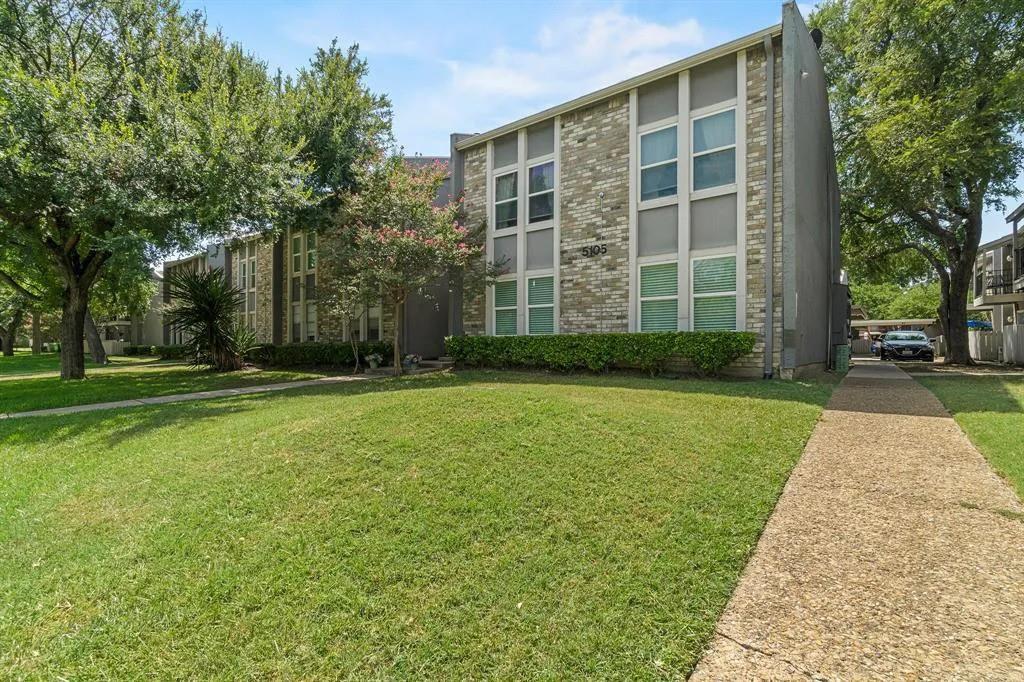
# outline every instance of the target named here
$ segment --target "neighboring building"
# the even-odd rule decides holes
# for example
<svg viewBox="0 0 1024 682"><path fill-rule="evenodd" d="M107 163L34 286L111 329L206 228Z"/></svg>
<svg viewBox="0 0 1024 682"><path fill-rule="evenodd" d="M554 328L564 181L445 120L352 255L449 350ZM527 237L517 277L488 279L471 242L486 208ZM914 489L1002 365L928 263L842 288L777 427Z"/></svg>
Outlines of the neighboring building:
<svg viewBox="0 0 1024 682"><path fill-rule="evenodd" d="M1024 217L1024 203L1007 216L1007 222L1014 226L1010 234L980 246L972 280L973 309L990 311L994 332L1001 332L1009 325L1024 324L1024 244L1017 237L1018 225Z"/></svg>
<svg viewBox="0 0 1024 682"><path fill-rule="evenodd" d="M847 344L848 294L840 279L838 192L824 71L817 49L820 35L809 32L794 3L787 3L777 25L479 135L452 135L453 193L463 192L470 223L487 225L487 258L507 267L497 283L483 291L465 292L452 308L451 333L499 335L684 330L748 330L758 335L755 353L736 363L742 373L790 376L830 366L835 346Z"/></svg>
<svg viewBox="0 0 1024 682"><path fill-rule="evenodd" d="M122 352L124 346L118 346L118 342L129 345L156 346L164 343L164 328L161 309L164 296L162 278L153 273L152 277L156 284L156 289L144 314L113 320L97 321L97 326L102 340L106 345L109 341L111 350L107 352Z"/></svg>
<svg viewBox="0 0 1024 682"><path fill-rule="evenodd" d="M322 267L317 233L290 229L272 240L259 236L235 239L191 257L165 264L165 271L181 268L222 268L227 278L244 292L238 314L238 322L255 331L258 342L278 344L325 341L338 342L348 341L352 332L357 339L369 341L390 340L394 333L394 311L378 302L362 312L354 322L336 316L320 302L325 292L330 292L329 269ZM450 303L447 282L438 282L431 290L431 297L415 296L408 301L403 312L402 347L404 353L415 353L429 359L443 355L443 340L448 331L449 309ZM407 162L414 165L448 163L446 157L408 157ZM439 190L435 203L440 206L446 204L450 198L450 177ZM185 339L182 333L167 329L168 343L182 343ZM171 302L167 291L164 301Z"/></svg>
<svg viewBox="0 0 1024 682"><path fill-rule="evenodd" d="M164 306L168 305L172 302L171 293L166 281L171 274L185 270L206 271L216 268L226 269L227 260L226 248L221 244L211 244L204 250L194 255L171 261L165 261L163 265L163 277L161 281L161 299ZM168 324L163 323L163 345L177 345L186 342L186 335L180 330L175 329Z"/></svg>

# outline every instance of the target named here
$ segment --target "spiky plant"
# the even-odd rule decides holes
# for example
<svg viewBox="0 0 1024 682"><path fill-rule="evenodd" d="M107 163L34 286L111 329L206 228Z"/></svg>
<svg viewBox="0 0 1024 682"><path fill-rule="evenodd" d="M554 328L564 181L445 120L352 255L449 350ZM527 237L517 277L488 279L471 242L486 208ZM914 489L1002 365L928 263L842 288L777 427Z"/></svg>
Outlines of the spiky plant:
<svg viewBox="0 0 1024 682"><path fill-rule="evenodd" d="M188 338L189 356L196 365L208 365L219 371L232 371L242 368L244 355L256 345L255 334L236 322L237 311L242 300L243 292L229 282L220 268L207 271L186 270L169 274L166 279L173 302L166 313L168 322L172 327L185 333Z"/></svg>

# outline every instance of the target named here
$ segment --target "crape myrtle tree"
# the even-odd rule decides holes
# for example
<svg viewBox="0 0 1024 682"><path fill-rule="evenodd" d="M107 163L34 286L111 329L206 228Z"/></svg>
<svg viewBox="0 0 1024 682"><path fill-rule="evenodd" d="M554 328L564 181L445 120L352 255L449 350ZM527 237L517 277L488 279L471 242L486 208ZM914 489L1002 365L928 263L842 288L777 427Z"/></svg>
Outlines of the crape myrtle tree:
<svg viewBox="0 0 1024 682"><path fill-rule="evenodd" d="M434 207L436 195L447 175L447 166L442 163L423 165L410 163L399 154L390 154L368 162L359 170L358 189L346 197L329 240L335 249L330 260L331 276L352 299L347 304L364 304L369 300L380 300L394 312L393 358L395 375L402 372L401 330L404 305L413 294L429 295L429 286L457 271L471 270L482 260L483 246L478 236L463 225L461 199Z"/></svg>
<svg viewBox="0 0 1024 682"><path fill-rule="evenodd" d="M16 240L43 253L61 285L61 378L84 378L83 330L92 286L118 251L138 252L148 247L160 253L191 248L205 238L241 228L266 229L275 219L305 202L304 170L288 133L289 113L264 65L209 30L200 14L183 12L169 0L6 0L0 6L0 247Z"/></svg>
<svg viewBox="0 0 1024 682"><path fill-rule="evenodd" d="M939 282L940 302L937 312L948 344L946 363L970 364L967 336L967 297L982 231L982 214L986 207L1001 207L1000 197L1018 195L1014 182L1024 159L1021 134L1024 117L1024 4L1017 0L824 0L809 22L823 29L826 39L823 47L835 132L842 199L844 246L860 260L891 269L890 259L912 251L932 267ZM916 267L904 257L895 267L898 276Z"/></svg>

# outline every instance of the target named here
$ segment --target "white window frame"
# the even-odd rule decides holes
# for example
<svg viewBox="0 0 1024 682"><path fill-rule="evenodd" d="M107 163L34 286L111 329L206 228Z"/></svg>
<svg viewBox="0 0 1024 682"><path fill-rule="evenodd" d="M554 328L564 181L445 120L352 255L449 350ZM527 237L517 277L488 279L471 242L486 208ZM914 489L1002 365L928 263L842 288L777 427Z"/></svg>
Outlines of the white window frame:
<svg viewBox="0 0 1024 682"><path fill-rule="evenodd" d="M311 301L307 299L306 276L310 274L314 274L314 283L317 278L317 244L311 251L308 247L308 231L293 231L289 228L288 235L288 245L289 251L287 283L288 290L287 301L287 343L298 343L315 342L319 340L319 309L316 307L317 324L310 340L307 319L307 305L311 303L316 306L316 300ZM301 250L299 254L301 268L297 273L294 268L296 254L293 248L296 237L300 240ZM294 341L292 335L293 326L295 322L295 308L298 304L299 326L299 342ZM299 296L297 301L293 299L294 279L297 275L299 279ZM314 265L310 269L308 257L311 252L314 257Z"/></svg>
<svg viewBox="0 0 1024 682"><path fill-rule="evenodd" d="M733 247L725 247L721 249L710 249L694 252L690 259L689 274L690 278L689 285L690 296L689 307L689 330L694 331L695 299L700 298L709 298L733 296L736 302L738 316L740 305L739 285L740 281L739 257ZM727 291L700 294L694 293L693 279L695 269L693 265L695 261L721 258L732 256L735 262L736 279L734 283L734 288L731 292ZM733 331L743 331L738 318L734 323Z"/></svg>
<svg viewBox="0 0 1024 682"><path fill-rule="evenodd" d="M492 232L499 235L503 235L517 231L520 226L522 215L522 206L518 203L520 198L519 185L521 181L521 175L516 175L515 182L516 192L516 196L512 198L502 200L498 200L496 192L499 179L509 175L517 174L519 170L518 164L503 167L503 168L493 170L492 179L493 204L492 213L493 217L492 228ZM502 204L506 204L516 202L516 225L498 228L497 224L497 207Z"/></svg>
<svg viewBox="0 0 1024 682"><path fill-rule="evenodd" d="M525 231L530 231L550 228L554 221L555 206L557 181L554 176L555 170L554 155L553 153L534 159L527 160L525 178L527 193L525 210L526 222ZM532 193L529 190L530 171L534 168L548 164L552 164L553 183L551 189ZM552 194L552 217L534 222L530 222L529 218L530 204L530 199L536 196L540 196L546 194Z"/></svg>
<svg viewBox="0 0 1024 682"><path fill-rule="evenodd" d="M492 335L498 336L496 319L498 311L514 310L516 314L517 324L517 335L518 335L522 317L520 314L520 308L519 303L522 296L521 288L519 283L520 277L515 273L498 277L495 281L495 286L499 283L510 281L516 281L516 304L512 306L498 306L496 302L492 305L491 320L491 325Z"/></svg>
<svg viewBox="0 0 1024 682"><path fill-rule="evenodd" d="M558 320L555 314L555 301L557 298L557 291L553 289L557 282L554 276L554 268L549 269L539 270L529 272L525 277L526 287L526 293L525 297L526 305L526 311L525 330L527 335L532 335L545 336L558 334ZM552 304L537 304L531 305L529 302L529 283L534 279L552 278L553 294ZM535 309L548 308L552 309L553 323L553 328L551 334L532 334L530 331L530 311Z"/></svg>
<svg viewBox="0 0 1024 682"><path fill-rule="evenodd" d="M736 100L732 99L706 107L691 113L689 127L689 170L690 184L689 189L691 201L723 195L737 192L739 174L739 148L738 144L739 132L734 128L734 143L696 152L694 150L694 131L696 122L708 118L725 113L731 110L734 111L735 121L738 122L740 113ZM695 175L695 163L697 158L730 149L734 150L734 177L732 183L706 188L698 190L694 189Z"/></svg>
<svg viewBox="0 0 1024 682"><path fill-rule="evenodd" d="M643 210L678 203L680 191L678 180L679 146L678 115L637 127L637 195L639 199L639 205ZM671 163L677 163L677 184L675 194L651 199L643 199L643 171ZM676 156L670 159L649 164L642 164L642 138L647 135L659 132L672 127L676 127L676 139L677 145Z"/></svg>
<svg viewBox="0 0 1024 682"><path fill-rule="evenodd" d="M237 284L242 293L241 309L238 311L237 318L239 325L252 331L256 331L256 313L257 305L255 300L258 276L257 271L258 247L250 242L242 242L232 257L236 268ZM254 301L253 307L249 305L250 294L252 294ZM252 255L249 255L249 248L251 244L253 248Z"/></svg>
<svg viewBox="0 0 1024 682"><path fill-rule="evenodd" d="M678 303L680 296L680 292L677 284L677 293L673 296L664 296L644 297L642 294L641 284L642 280L642 270L647 267L668 264L675 264L677 267L677 275L679 266L679 257L666 258L665 255L654 255L656 256L639 257L637 263L637 319L636 328L637 332L652 333L646 332L642 329L642 303L650 301L654 301L673 300L677 301L677 316L676 331L679 331L678 312Z"/></svg>

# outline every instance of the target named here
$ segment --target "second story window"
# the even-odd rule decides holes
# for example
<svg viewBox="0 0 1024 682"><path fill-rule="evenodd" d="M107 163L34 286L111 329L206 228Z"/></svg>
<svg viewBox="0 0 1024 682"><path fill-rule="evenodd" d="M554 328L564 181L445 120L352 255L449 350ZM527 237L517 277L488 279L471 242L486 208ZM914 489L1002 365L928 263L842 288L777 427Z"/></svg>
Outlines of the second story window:
<svg viewBox="0 0 1024 682"><path fill-rule="evenodd" d="M677 162L678 150L676 125L640 135L640 200L645 201L677 194Z"/></svg>
<svg viewBox="0 0 1024 682"><path fill-rule="evenodd" d="M516 227L518 222L518 172L513 172L495 177L495 224L494 229L498 230Z"/></svg>
<svg viewBox="0 0 1024 682"><path fill-rule="evenodd" d="M554 216L554 162L547 162L529 168L528 173L529 186L528 191L528 206L529 210L528 223L536 223L551 220Z"/></svg>
<svg viewBox="0 0 1024 682"><path fill-rule="evenodd" d="M725 111L693 119L693 135L692 139L693 161L692 183L694 192L736 183L736 117L735 108Z"/></svg>

